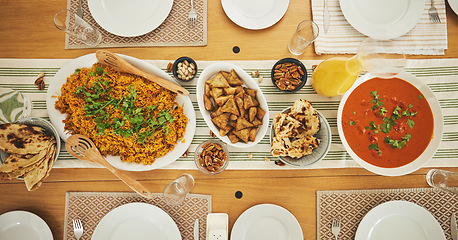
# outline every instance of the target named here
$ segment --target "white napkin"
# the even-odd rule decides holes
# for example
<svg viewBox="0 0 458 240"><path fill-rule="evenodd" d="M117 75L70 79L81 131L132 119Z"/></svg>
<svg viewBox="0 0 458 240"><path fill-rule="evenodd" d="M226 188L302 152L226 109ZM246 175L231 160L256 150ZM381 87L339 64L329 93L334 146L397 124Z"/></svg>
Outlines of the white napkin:
<svg viewBox="0 0 458 240"><path fill-rule="evenodd" d="M328 33L325 35L322 29L324 29L323 20L324 0L311 0L312 6L313 21L317 23L320 29L320 34L314 43L315 47L315 51L318 55L325 54L356 54L359 43L367 37L360 33L349 24L345 18L340 8L339 0L328 0L328 7L330 14L330 21ZM429 0L428 0L424 7L423 14L420 20L414 28L406 34L400 37L395 39L398 44L403 49L405 54L412 55L444 55L447 44L447 30L445 6L445 0L435 0L435 5L438 11L441 23L432 23L429 18L428 11L431 5Z"/></svg>

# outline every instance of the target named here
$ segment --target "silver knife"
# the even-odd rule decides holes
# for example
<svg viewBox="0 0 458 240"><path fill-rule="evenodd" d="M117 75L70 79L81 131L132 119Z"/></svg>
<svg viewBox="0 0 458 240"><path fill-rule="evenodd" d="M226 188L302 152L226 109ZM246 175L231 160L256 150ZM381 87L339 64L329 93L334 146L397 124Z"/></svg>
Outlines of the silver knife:
<svg viewBox="0 0 458 240"><path fill-rule="evenodd" d="M77 9L77 15L81 18L83 18L82 2L82 0L79 0L79 3Z"/></svg>
<svg viewBox="0 0 458 240"><path fill-rule="evenodd" d="M451 218L451 235L453 240L457 240L458 238L457 225L455 213L452 213Z"/></svg>
<svg viewBox="0 0 458 240"><path fill-rule="evenodd" d="M195 221L194 226L194 240L199 240L199 221L198 217Z"/></svg>
<svg viewBox="0 0 458 240"><path fill-rule="evenodd" d="M324 0L324 16L323 20L324 26L324 33L327 34L329 27L330 18L330 14L328 8L327 0Z"/></svg>

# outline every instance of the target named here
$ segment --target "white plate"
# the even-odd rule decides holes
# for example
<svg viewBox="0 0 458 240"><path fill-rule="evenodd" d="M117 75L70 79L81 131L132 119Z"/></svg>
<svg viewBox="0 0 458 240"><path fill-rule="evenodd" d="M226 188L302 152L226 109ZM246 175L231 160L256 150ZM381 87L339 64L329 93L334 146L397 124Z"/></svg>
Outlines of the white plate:
<svg viewBox="0 0 458 240"><path fill-rule="evenodd" d="M295 158L279 156L280 159L287 164L296 167L302 167L306 166L311 165L318 162L324 158L327 154L330 148L332 140L332 136L330 127L328 122L326 118L317 110L316 110L319 116L320 122L320 129L315 136L316 138L320 140L320 144L317 148L313 149L312 153L304 156L300 158ZM272 147L272 140L275 135L275 131L271 125L270 140L270 144ZM288 108L282 111L282 113L289 112L292 107L288 107Z"/></svg>
<svg viewBox="0 0 458 240"><path fill-rule="evenodd" d="M196 120L194 108L189 96L178 94L175 100L181 105L183 105L183 110L189 121L186 127L186 131L184 136L183 141L178 141L174 148L174 150L169 152L164 156L156 159L154 163L150 165L122 162L119 156L107 156L106 159L110 164L119 169L133 171L146 171L160 168L173 162L184 154L190 145L194 135L196 127ZM58 71L49 85L46 97L46 106L50 120L59 134L62 140L66 141L71 134L67 133L64 129L64 123L62 122L65 118L65 115L55 108L55 103L57 100L57 96L61 94L61 87L66 82L68 77L78 68L86 67L88 68L98 61L97 60L94 54L88 54L73 60L65 65ZM146 62L129 56L117 54L133 65L153 75L155 75L173 82L176 82L169 75L157 67Z"/></svg>
<svg viewBox="0 0 458 240"><path fill-rule="evenodd" d="M340 6L344 16L351 25L357 30L363 34L376 39L385 40L399 37L405 34L415 27L422 15L425 5L425 0L340 0Z"/></svg>
<svg viewBox="0 0 458 240"><path fill-rule="evenodd" d="M283 17L287 10L289 4L289 0L221 0L222 6L227 16L235 23L243 28L255 30L267 28L275 24Z"/></svg>
<svg viewBox="0 0 458 240"><path fill-rule="evenodd" d="M24 211L12 211L0 215L0 240L22 240L26 239L41 240L53 240L53 236L51 231L49 227L43 219L36 215L32 213Z"/></svg>
<svg viewBox="0 0 458 240"><path fill-rule="evenodd" d="M445 236L440 225L431 213L416 204L405 201L391 201L379 205L368 212L359 225L356 233L355 240L384 240L391 239L414 240L445 240Z"/></svg>
<svg viewBox="0 0 458 240"><path fill-rule="evenodd" d="M265 135L267 131L269 123L269 109L267 103L267 101L258 85L244 70L237 66L229 63L220 62L212 64L204 69L200 75L197 83L196 90L197 100L200 111L207 125L210 129L217 137L228 145L240 148L244 148L251 147L257 144ZM254 142L243 143L245 142L232 143L227 136L222 137L219 133L219 131L212 121L211 122L210 112L205 109L205 105L203 99L205 91L205 81L209 80L212 77L220 71L225 71L230 72L233 68L246 87L257 91L256 97L261 107L266 113L262 120L262 125L258 129L256 137Z"/></svg>
<svg viewBox="0 0 458 240"><path fill-rule="evenodd" d="M153 205L145 203L130 203L121 206L114 209L104 216L97 226L92 236L92 240L124 240L128 239L143 240L151 239L160 240L174 240L181 239L181 234L174 220L165 212L161 209Z"/></svg>
<svg viewBox="0 0 458 240"><path fill-rule="evenodd" d="M132 37L145 34L157 28L168 16L172 8L173 0L131 0L127 1L123 0L88 0L88 6L91 14L98 24L107 31L116 35L127 37Z"/></svg>
<svg viewBox="0 0 458 240"><path fill-rule="evenodd" d="M236 221L232 229L230 240L253 240L257 239L268 240L303 240L303 235L301 227L299 223L292 213L280 206L272 204L261 204L252 207L243 212L239 218Z"/></svg>
<svg viewBox="0 0 458 240"><path fill-rule="evenodd" d="M337 123L339 135L343 145L352 158L363 167L370 171L381 175L390 176L398 176L408 174L417 170L420 168L433 157L440 144L443 132L443 122L441 109L438 101L434 94L425 82L422 81L409 73L403 72L395 77L405 80L417 88L428 102L432 112L434 122L433 137L424 152L415 160L410 163L400 167L394 168L383 168L368 163L356 155L349 145L344 135L342 127L342 112L345 104L352 91L364 81L374 78L375 76L367 74L357 79L353 85L344 95L339 106L337 116Z"/></svg>
<svg viewBox="0 0 458 240"><path fill-rule="evenodd" d="M448 0L448 2L450 6L455 13L456 14L458 14L458 0Z"/></svg>

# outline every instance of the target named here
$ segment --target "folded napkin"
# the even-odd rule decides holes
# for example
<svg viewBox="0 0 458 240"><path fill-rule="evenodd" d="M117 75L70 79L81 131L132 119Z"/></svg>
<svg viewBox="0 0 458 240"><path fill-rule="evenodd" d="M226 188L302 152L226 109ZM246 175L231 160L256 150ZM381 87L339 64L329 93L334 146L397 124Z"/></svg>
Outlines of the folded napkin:
<svg viewBox="0 0 458 240"><path fill-rule="evenodd" d="M324 29L323 22L324 4L324 0L311 0L313 19L318 25L320 29L320 33L315 42L315 50L318 55L325 54L356 54L359 43L367 37L362 34L351 26L345 18L340 8L339 0L328 0L328 7L330 14L330 21L328 33L325 35L322 29ZM425 4L422 17L414 28L406 34L400 37L395 39L403 50L405 54L414 55L444 55L444 50L447 49L447 33L445 5L445 0L435 0L435 5L438 11L441 23L432 23L429 18L428 11L431 5L429 0Z"/></svg>

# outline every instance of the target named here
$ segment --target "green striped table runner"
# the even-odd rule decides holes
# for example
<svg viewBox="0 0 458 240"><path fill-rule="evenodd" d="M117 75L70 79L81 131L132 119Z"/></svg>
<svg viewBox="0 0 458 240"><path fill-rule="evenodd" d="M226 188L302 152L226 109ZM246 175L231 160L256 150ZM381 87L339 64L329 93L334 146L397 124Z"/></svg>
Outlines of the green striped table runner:
<svg viewBox="0 0 458 240"><path fill-rule="evenodd" d="M426 82L438 98L444 118L444 133L439 149L432 159L424 167L458 167L458 59L416 59L409 60L406 70ZM299 92L286 94L277 90L273 85L270 78L270 70L276 61L270 60L268 61L228 61L242 68L249 73L259 70L263 80L260 87L268 102L271 117L285 108L291 106L294 101L301 98L311 101L314 107L326 117L331 127L332 133L332 146L324 160L307 168L333 168L360 167L346 152L339 138L337 128L337 110L341 97L328 98L317 95L312 88L309 82ZM42 117L49 120L46 108L45 96L48 85L52 80L54 75L60 68L71 60L67 59L0 59L0 87L13 89L21 92L32 101L33 107L31 116ZM230 148L231 154L231 162L228 169L288 169L290 166L276 166L274 157L270 155L269 133L255 147L246 149ZM196 79L188 83L181 84L188 90L196 112L197 127L195 135L189 150L189 156L180 158L175 162L165 167L167 169L195 169L193 158L193 153L198 144L204 140L210 138L209 130L198 109L196 97L196 82L202 70L215 61L198 61L199 71ZM62 149L55 167L67 168L74 167L97 167L97 165L75 159ZM41 92L33 82L40 71L45 73L44 80L46 84L46 89ZM169 61L163 60L146 60L149 62L165 70ZM321 62L314 60L302 60L308 70L310 82L311 66Z"/></svg>

